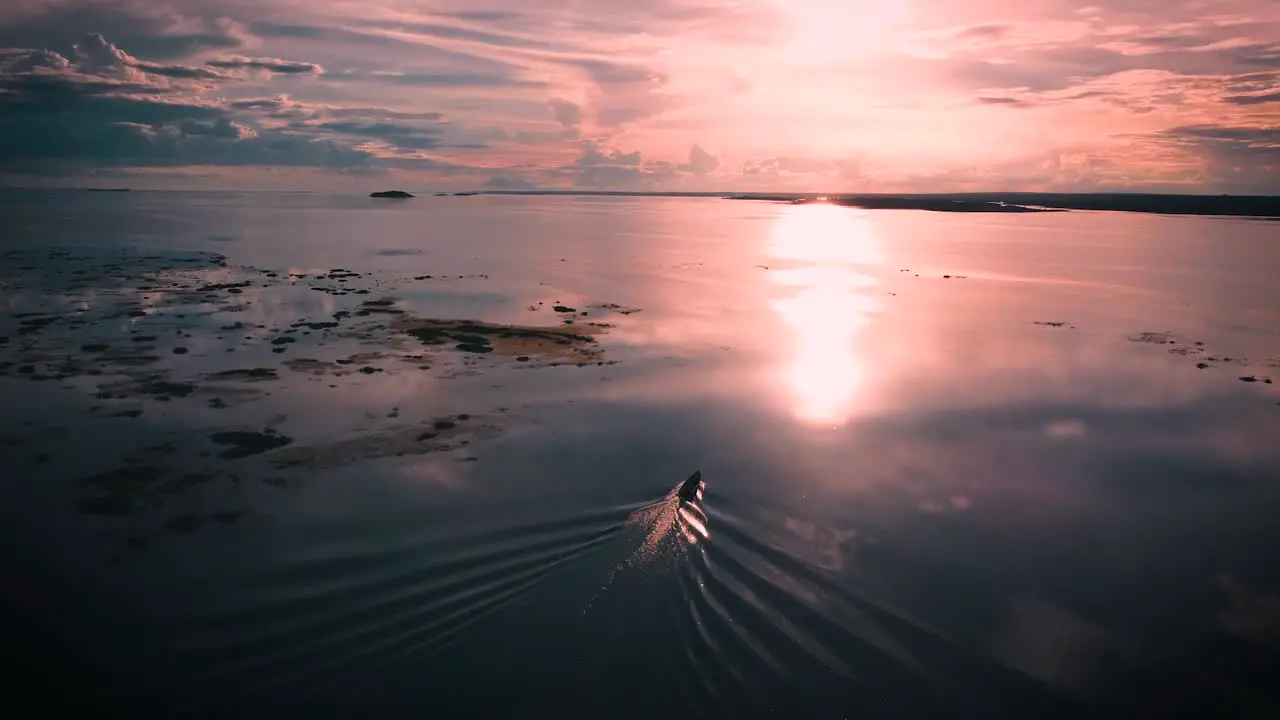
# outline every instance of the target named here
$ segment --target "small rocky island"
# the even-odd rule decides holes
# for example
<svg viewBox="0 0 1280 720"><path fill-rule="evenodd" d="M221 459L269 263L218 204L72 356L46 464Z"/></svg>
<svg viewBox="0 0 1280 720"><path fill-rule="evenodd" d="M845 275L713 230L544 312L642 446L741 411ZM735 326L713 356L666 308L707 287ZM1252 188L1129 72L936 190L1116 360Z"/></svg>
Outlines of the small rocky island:
<svg viewBox="0 0 1280 720"><path fill-rule="evenodd" d="M407 192L399 190L389 190L370 193L370 197L375 198L389 198L400 199L413 198L414 196Z"/></svg>

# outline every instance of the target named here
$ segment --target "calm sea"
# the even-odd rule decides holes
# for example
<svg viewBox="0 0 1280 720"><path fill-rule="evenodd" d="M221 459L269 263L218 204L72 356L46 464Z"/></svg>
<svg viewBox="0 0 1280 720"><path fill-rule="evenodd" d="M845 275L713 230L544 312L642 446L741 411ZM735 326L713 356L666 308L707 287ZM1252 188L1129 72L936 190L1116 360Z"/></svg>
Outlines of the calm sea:
<svg viewBox="0 0 1280 720"><path fill-rule="evenodd" d="M5 681L50 707L105 703L160 716L411 715L419 717L1010 717L1260 717L1276 708L1280 601L1280 222L1091 212L1008 215L881 211L698 198L421 197L403 202L318 194L4 191L0 248L0 454L7 649L22 670ZM700 499L683 504L672 491L696 470L705 480Z"/></svg>

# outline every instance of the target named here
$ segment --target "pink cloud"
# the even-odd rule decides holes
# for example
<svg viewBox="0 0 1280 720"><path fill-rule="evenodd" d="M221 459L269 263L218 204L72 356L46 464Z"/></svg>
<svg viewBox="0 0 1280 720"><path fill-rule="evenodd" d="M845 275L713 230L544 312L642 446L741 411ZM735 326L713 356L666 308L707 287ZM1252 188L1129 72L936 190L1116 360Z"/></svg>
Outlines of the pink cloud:
<svg viewBox="0 0 1280 720"><path fill-rule="evenodd" d="M483 183L496 176L509 186L630 187L649 189L806 189L840 191L1134 188L1277 192L1275 149L1263 130L1280 125L1280 7L1269 0L1194 1L1101 0L1088 7L1066 0L902 0L843 0L743 0L733 3L698 0L477 0L330 2L22 0L0 7L0 47L23 49L0 52L9 103L20 84L63 71L37 64L52 58L78 63L83 75L168 87L166 101L215 110L236 126L367 154L372 168L419 175L422 184ZM84 33L97 33L117 55L76 55L72 46ZM28 149L21 163L0 156L0 172L39 172L43 161ZM638 152L640 165L613 162Z"/></svg>

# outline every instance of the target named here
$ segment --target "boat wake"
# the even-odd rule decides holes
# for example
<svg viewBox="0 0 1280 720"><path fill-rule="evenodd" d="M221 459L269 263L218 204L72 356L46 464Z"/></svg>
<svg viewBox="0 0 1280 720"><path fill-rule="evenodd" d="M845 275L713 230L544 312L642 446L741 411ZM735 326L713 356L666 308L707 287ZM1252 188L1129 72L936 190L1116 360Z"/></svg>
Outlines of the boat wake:
<svg viewBox="0 0 1280 720"><path fill-rule="evenodd" d="M694 488L683 482L652 503L599 508L554 519L511 524L512 513L491 513L490 528L439 529L427 540L413 531L374 543L367 528L354 528L335 543L309 548L310 556L277 564L251 587L231 589L228 602L191 620L177 647L168 649L154 676L167 678L165 694L219 714L257 712L269 714L318 708L354 710L401 700L419 709L457 710L491 715L553 701L565 708L618 715L611 698L626 695L636 716L721 717L784 702L788 709L809 713L876 709L908 714L961 708L985 717L1009 717L1009 711L1031 712L1042 688L916 621L911 614L884 600L873 574L855 558L857 531L825 525L798 509L718 495L715 505L704 505L701 477ZM504 677L502 694L485 690L496 675ZM896 569L914 564L904 556L891 562ZM556 679L576 677L571 688Z"/></svg>
<svg viewBox="0 0 1280 720"><path fill-rule="evenodd" d="M660 559L674 560L689 548L709 538L707 517L700 504L704 487L700 472L695 472L689 479L674 487L661 499L633 511L621 525L626 531L642 533L643 537L638 547L628 556L611 569L599 589L586 604L582 613L588 613L603 594L612 587L619 573L651 566Z"/></svg>

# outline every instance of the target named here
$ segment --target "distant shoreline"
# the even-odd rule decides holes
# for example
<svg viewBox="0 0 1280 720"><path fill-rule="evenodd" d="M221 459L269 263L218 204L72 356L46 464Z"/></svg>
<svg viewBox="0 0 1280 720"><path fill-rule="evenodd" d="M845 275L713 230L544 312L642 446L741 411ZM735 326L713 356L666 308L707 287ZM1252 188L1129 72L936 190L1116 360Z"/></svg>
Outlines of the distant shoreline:
<svg viewBox="0 0 1280 720"><path fill-rule="evenodd" d="M978 193L949 195L853 195L831 196L820 200L814 197L735 195L730 199L801 203L819 202L870 209L910 209L957 212L1035 212L1081 210L1134 212L1154 214L1280 218L1280 197L1258 196L1126 194Z"/></svg>
<svg viewBox="0 0 1280 720"><path fill-rule="evenodd" d="M908 209L947 212L989 212L1018 213L1081 210L1135 212L1152 214L1280 218L1280 196L1198 195L1139 193L999 193L901 194L741 193L656 193L589 191L489 191L483 194L506 195L542 195L707 197L768 202L823 203L868 209Z"/></svg>
<svg viewBox="0 0 1280 720"><path fill-rule="evenodd" d="M1056 193L988 192L927 194L773 193L677 192L582 190L473 190L469 191L420 191L424 194L457 196L549 196L714 198L768 202L813 203L817 202L868 209L908 209L947 212L986 212L1019 213L1078 210L1131 212L1172 215L1226 216L1280 219L1280 196L1164 194L1156 193ZM149 190L126 188L68 188L9 187L0 188L0 192L64 192L71 191L167 193L176 192L216 194L220 193L345 194L322 191L272 190Z"/></svg>

